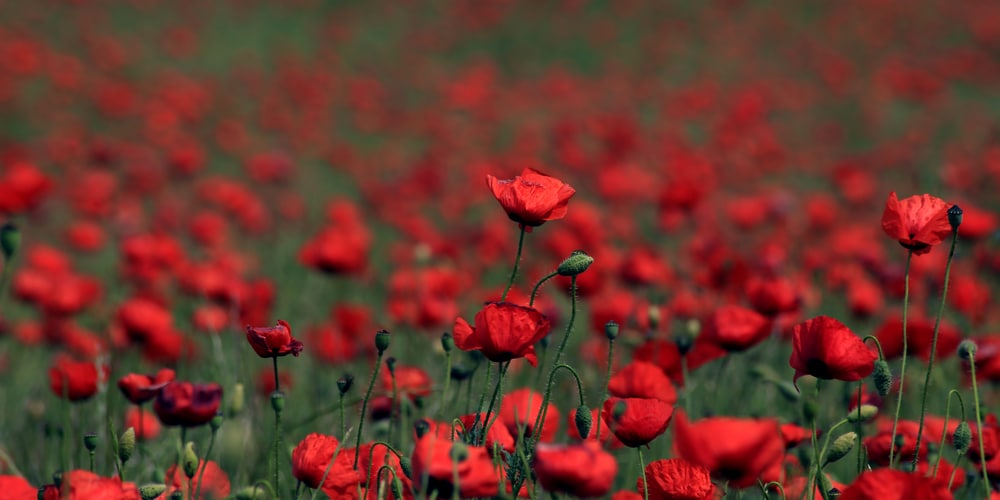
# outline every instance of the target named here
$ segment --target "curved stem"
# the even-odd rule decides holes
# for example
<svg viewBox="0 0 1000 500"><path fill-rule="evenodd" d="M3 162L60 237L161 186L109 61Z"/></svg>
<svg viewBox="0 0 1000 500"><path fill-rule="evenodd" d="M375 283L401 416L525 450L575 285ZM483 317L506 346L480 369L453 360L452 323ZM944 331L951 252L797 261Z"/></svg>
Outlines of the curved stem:
<svg viewBox="0 0 1000 500"><path fill-rule="evenodd" d="M505 301L515 279L518 270L521 257L526 230L525 226L521 225L516 256L514 266L507 285L501 297L501 302Z"/></svg>
<svg viewBox="0 0 1000 500"><path fill-rule="evenodd" d="M530 296L529 307L533 307L536 297L538 291L543 283L554 277L558 275L558 271L552 271L552 272L540 279L534 286Z"/></svg>
<svg viewBox="0 0 1000 500"><path fill-rule="evenodd" d="M613 361L614 344L615 340L613 339L609 339L609 349L605 382L603 386L601 401L597 412L597 416L595 440L600 444L601 426L600 427L603 405L608 396L608 389L607 389L611 376ZM581 436L582 439L586 439L586 436Z"/></svg>
<svg viewBox="0 0 1000 500"><path fill-rule="evenodd" d="M984 444L982 434L983 431L981 413L981 409L978 390L978 385L975 370L975 359L974 354L969 359L971 370L971 377L974 400L974 406L977 424L978 439L980 452L980 464L986 464ZM987 497L990 497L990 484L988 478L987 467L984 465L979 468L982 470L984 486Z"/></svg>
<svg viewBox="0 0 1000 500"><path fill-rule="evenodd" d="M912 470L917 470L917 466L919 459L919 452L924 424L927 394L934 363L938 341L940 324L946 302L951 267L953 260L958 234L956 229L953 233L953 235L945 271L942 294L938 312L934 328L930 353L924 383L921 400L921 406L916 443L916 449L912 461Z"/></svg>
<svg viewBox="0 0 1000 500"><path fill-rule="evenodd" d="M932 479L936 479L937 474L940 462L943 458L945 437L946 437L950 416L951 400L953 395L958 397L962 415L962 421L965 421L965 414L964 403L959 392L953 388L948 394L946 402L946 413L943 426L943 430L940 442L938 448L939 452L938 459L935 463L932 474Z"/></svg>
<svg viewBox="0 0 1000 500"><path fill-rule="evenodd" d="M396 455L397 459L401 458L400 453L387 443L382 441L374 441L369 449L369 461L366 479L365 488L366 495L370 488L372 467L373 467L373 454L375 449L379 444L386 448L387 452L390 452Z"/></svg>
<svg viewBox="0 0 1000 500"><path fill-rule="evenodd" d="M550 399L553 376L560 365L559 361L566 346L574 324L576 313L577 294L576 291L576 276L571 276L571 314L553 364L553 369L550 371L544 394L542 406L536 419L535 426L532 430L533 434L530 442L532 448L537 444L540 433L539 428L540 422L544 422L544 418L547 411L547 404Z"/></svg>
<svg viewBox="0 0 1000 500"><path fill-rule="evenodd" d="M383 354L381 351L377 354L377 358L374 370L364 399L362 405L361 418L359 424L359 428L357 436L355 450L360 447L363 432L363 426L366 418L367 406L371 396L381 365ZM354 460L353 469L357 471L359 455L356 452Z"/></svg>
<svg viewBox="0 0 1000 500"><path fill-rule="evenodd" d="M892 467L895 454L895 442L901 405L904 389L904 381L908 347L907 330L907 322L909 291L909 274L913 251L909 250L907 256L905 269L904 288L904 297L902 325L902 338L903 342L900 379L896 406L891 434L890 449L889 466Z"/></svg>
<svg viewBox="0 0 1000 500"><path fill-rule="evenodd" d="M217 429L213 428L211 432L210 441L205 456L204 460L200 468L197 481L194 499L200 498L201 489L203 476L211 453L213 449L217 433Z"/></svg>
<svg viewBox="0 0 1000 500"><path fill-rule="evenodd" d="M878 359L883 360L885 359L882 347L880 342L878 338L872 335L868 335L863 338L863 342L871 341L875 343L878 353L879 357Z"/></svg>

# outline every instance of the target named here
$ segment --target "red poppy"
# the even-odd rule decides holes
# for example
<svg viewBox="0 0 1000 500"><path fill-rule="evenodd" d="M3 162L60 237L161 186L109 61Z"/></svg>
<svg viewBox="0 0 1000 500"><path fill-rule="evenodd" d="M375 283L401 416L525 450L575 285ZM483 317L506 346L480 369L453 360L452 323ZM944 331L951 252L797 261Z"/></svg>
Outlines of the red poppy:
<svg viewBox="0 0 1000 500"><path fill-rule="evenodd" d="M97 366L93 361L76 361L72 358L64 354L60 354L54 361L52 366L49 370L50 388L56 396L66 398L70 401L80 401L88 399L97 393L99 380L107 377L110 371L108 366L102 364L100 375Z"/></svg>
<svg viewBox="0 0 1000 500"><path fill-rule="evenodd" d="M357 450L351 449L346 451L348 467L352 465L355 455L359 453L358 469L360 473L362 485L369 482L365 475L370 469L370 488L366 496L368 500L410 500L414 499L412 482L403 471L399 459L395 454L388 451L386 447L370 442L361 445ZM379 468L386 464L392 468L401 484L402 490L402 497L393 496L389 481L391 481L391 474L383 473L379 477ZM324 491L332 498L356 498L356 489L352 488L337 495L337 491L328 488ZM333 466L338 468L339 458L338 463Z"/></svg>
<svg viewBox="0 0 1000 500"><path fill-rule="evenodd" d="M787 278L776 277L768 278L754 278L749 280L747 284L747 298L754 310L764 315L772 317L778 314L795 311L801 306L802 298L799 290L794 282Z"/></svg>
<svg viewBox="0 0 1000 500"><path fill-rule="evenodd" d="M0 475L0 491L3 491L5 496L11 500L34 500L37 498L38 488L34 487L23 477L10 475Z"/></svg>
<svg viewBox="0 0 1000 500"><path fill-rule="evenodd" d="M140 500L141 496L135 484L131 483L123 483L119 477L106 478L85 470L73 470L63 474L59 486L49 485L44 487L42 499L47 500Z"/></svg>
<svg viewBox="0 0 1000 500"><path fill-rule="evenodd" d="M518 436L523 429L525 436L533 436L536 431L534 426L542 407L543 395L528 388L522 388L510 392L502 398L499 420L505 425L512 436ZM550 402L543 421L539 441L544 442L552 442L559 427L560 414L557 407Z"/></svg>
<svg viewBox="0 0 1000 500"><path fill-rule="evenodd" d="M674 429L674 450L679 457L709 470L712 476L721 480L727 480L732 487L744 488L752 485L776 465L781 466L785 452L785 444L777 421L772 419L757 420L728 417L709 417L690 424L683 412L678 412Z"/></svg>
<svg viewBox="0 0 1000 500"><path fill-rule="evenodd" d="M673 406L657 399L630 398L620 398L612 397L605 401L602 411L602 420L607 422L610 429L623 444L629 447L637 447L645 445L664 433L673 415Z"/></svg>
<svg viewBox="0 0 1000 500"><path fill-rule="evenodd" d="M874 361L879 358L876 353L868 348L859 337L836 319L826 316L818 316L793 327L793 352L790 359L790 366L795 369L794 381L806 374L822 379L835 379L845 381L857 381L871 374L874 369Z"/></svg>
<svg viewBox="0 0 1000 500"><path fill-rule="evenodd" d="M657 399L669 404L676 403L677 395L672 383L660 367L648 362L640 361L633 361L609 379L608 390L612 396L623 398L638 398Z"/></svg>
<svg viewBox="0 0 1000 500"><path fill-rule="evenodd" d="M412 401L421 398L429 396L432 390L433 381L426 371L418 367L396 365L394 369L394 375L387 370L383 371L381 376L382 380L382 388L387 394L391 394L394 381L397 393L401 397L405 397Z"/></svg>
<svg viewBox="0 0 1000 500"><path fill-rule="evenodd" d="M939 198L926 194L912 196L899 201L895 192L890 192L882 218L882 227L889 236L899 241L900 245L918 255L927 254L933 246L942 242L952 231L948 218L947 212L951 205Z"/></svg>
<svg viewBox="0 0 1000 500"><path fill-rule="evenodd" d="M200 495L198 495L197 500L221 499L229 496L231 487L229 477L219 466L215 461L206 461L202 459L194 476L195 488L199 486L198 480L200 476ZM191 491L188 478L180 466L174 463L166 472L164 482L168 488L161 498L169 498L174 491L186 492Z"/></svg>
<svg viewBox="0 0 1000 500"><path fill-rule="evenodd" d="M865 472L856 478L852 484L842 491L839 500L949 500L953 497L946 484L935 483L932 479L921 475L887 468L880 468L871 471Z"/></svg>
<svg viewBox="0 0 1000 500"><path fill-rule="evenodd" d="M515 442L513 437L507 427L502 423L494 423L488 430L486 434L484 443L487 448L492 450L494 443L499 444L501 448L513 454L515 448ZM474 436L467 436L474 428L476 421L476 414L472 414L459 417L465 432L467 435L466 439L467 441ZM480 421L486 416L480 415Z"/></svg>
<svg viewBox="0 0 1000 500"><path fill-rule="evenodd" d="M457 318L453 330L453 336L457 347L465 351L480 350L487 359L496 362L502 362L524 357L534 366L537 364L534 345L548 334L552 326L543 314L532 308L513 304L508 302L491 302L475 315L475 327L471 326L464 318Z"/></svg>
<svg viewBox="0 0 1000 500"><path fill-rule="evenodd" d="M157 438L161 431L161 427L160 423L152 412L132 405L125 413L124 422L124 428L132 427L135 431L137 440L145 441L149 441Z"/></svg>
<svg viewBox="0 0 1000 500"><path fill-rule="evenodd" d="M440 439L433 433L429 433L417 440L411 459L414 485L417 491L427 491L429 495L436 492L438 498L451 498L455 488L459 488L458 494L459 498L482 497L493 497L499 493L499 478L498 471L494 469L492 458L485 447L463 445ZM458 484L453 483L453 474L457 468Z"/></svg>
<svg viewBox="0 0 1000 500"><path fill-rule="evenodd" d="M684 500L708 500L712 498L715 490L708 469L681 458L655 460L645 467L645 478L649 485L648 498L655 499ZM637 488L640 494L645 495L647 491L641 475L637 481Z"/></svg>
<svg viewBox="0 0 1000 500"><path fill-rule="evenodd" d="M491 175L487 175L487 183L491 191L511 220L517 222L529 232L532 227L542 225L545 221L561 219L566 215L568 202L575 193L574 188L558 179L549 176L527 167L520 175L508 180L500 180Z"/></svg>
<svg viewBox="0 0 1000 500"><path fill-rule="evenodd" d="M716 309L705 322L699 340L710 343L729 351L743 351L753 346L767 338L771 331L771 320L751 309L733 305L728 305Z"/></svg>
<svg viewBox="0 0 1000 500"><path fill-rule="evenodd" d="M291 354L297 357L303 348L302 342L292 338L290 325L285 320L278 320L277 325L272 327L258 327L246 326L246 336L251 346L258 355L263 358L287 356Z"/></svg>
<svg viewBox="0 0 1000 500"><path fill-rule="evenodd" d="M175 379L175 373L173 369L165 368L160 370L154 375L149 375L132 373L122 377L118 381L118 387L129 401L138 405L153 399L161 388Z"/></svg>
<svg viewBox="0 0 1000 500"><path fill-rule="evenodd" d="M577 497L586 498L604 496L610 491L618 471L618 465L614 457L594 441L573 445L554 445L538 444L534 457L533 468L539 482L545 490L554 493L564 493Z"/></svg>
<svg viewBox="0 0 1000 500"><path fill-rule="evenodd" d="M174 381L169 383L161 389L154 403L154 410L162 423L168 426L179 426L192 427L202 425L209 422L216 414L220 404L223 392L222 388L218 383L200 384Z"/></svg>
<svg viewBox="0 0 1000 500"><path fill-rule="evenodd" d="M343 449L334 457L339 443L335 437L315 433L311 433L301 440L292 452L292 476L314 490L322 484L324 491L343 492L354 489L360 482L362 478L362 472L353 469L353 463L352 456ZM325 473L326 480L322 481ZM329 473L326 472L329 466Z"/></svg>
<svg viewBox="0 0 1000 500"><path fill-rule="evenodd" d="M622 447L622 443L617 438L607 425L607 421L602 417L600 420L601 444L610 449L614 449ZM576 417L577 409L574 409L569 412L567 420L568 424L568 435L575 440L585 440L579 433L579 429L576 426ZM586 436L586 440L597 440L597 431L598 413L601 409L591 409L591 420L592 424L588 435Z"/></svg>

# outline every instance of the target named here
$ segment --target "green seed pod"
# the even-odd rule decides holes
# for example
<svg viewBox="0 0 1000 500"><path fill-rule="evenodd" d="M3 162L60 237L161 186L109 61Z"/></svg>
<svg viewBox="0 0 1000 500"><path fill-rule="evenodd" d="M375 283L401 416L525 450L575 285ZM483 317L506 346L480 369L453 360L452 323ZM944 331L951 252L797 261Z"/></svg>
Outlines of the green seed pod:
<svg viewBox="0 0 1000 500"><path fill-rule="evenodd" d="M285 404L284 394L276 391L271 394L271 404L272 408L275 412L279 412L283 411Z"/></svg>
<svg viewBox="0 0 1000 500"><path fill-rule="evenodd" d="M199 459L194 450L194 442L188 442L185 446L183 454L182 466L185 474L188 479L192 479L196 475L199 464Z"/></svg>
<svg viewBox="0 0 1000 500"><path fill-rule="evenodd" d="M441 338L441 343L443 350L447 353L453 352L455 345L453 335L449 332L445 332Z"/></svg>
<svg viewBox="0 0 1000 500"><path fill-rule="evenodd" d="M617 322L613 321L608 321L605 325L604 330L607 338L612 341L616 339L619 333L620 328Z"/></svg>
<svg viewBox="0 0 1000 500"><path fill-rule="evenodd" d="M972 340L963 340L958 347L958 356L962 359L968 361L974 360L977 346Z"/></svg>
<svg viewBox="0 0 1000 500"><path fill-rule="evenodd" d="M964 211L957 205L953 205L947 212L948 220L953 232L956 232L961 224L962 224Z"/></svg>
<svg viewBox="0 0 1000 500"><path fill-rule="evenodd" d="M879 395L883 397L887 396L891 390L892 382L892 374L889 365L885 360L880 359L875 362L872 377L874 384Z"/></svg>
<svg viewBox="0 0 1000 500"><path fill-rule="evenodd" d="M400 499L404 498L403 491L402 483L397 476L393 476L391 487L392 493L395 499Z"/></svg>
<svg viewBox="0 0 1000 500"><path fill-rule="evenodd" d="M244 386L241 382L234 385L233 390L228 402L228 412L231 417L239 414L244 410L245 398Z"/></svg>
<svg viewBox="0 0 1000 500"><path fill-rule="evenodd" d="M168 500L184 500L184 492L180 490L175 490L174 492L169 495Z"/></svg>
<svg viewBox="0 0 1000 500"><path fill-rule="evenodd" d="M964 421L962 421L955 430L952 437L952 443L959 455L963 455L969 451L972 436L970 427L968 423Z"/></svg>
<svg viewBox="0 0 1000 500"><path fill-rule="evenodd" d="M19 229L12 223L8 222L1 226L0 227L0 250L2 250L5 260L11 259L17 252L20 246L20 242L21 238Z"/></svg>
<svg viewBox="0 0 1000 500"><path fill-rule="evenodd" d="M143 500L151 500L156 498L163 494L166 489L166 484L147 484L139 488L139 493Z"/></svg>
<svg viewBox="0 0 1000 500"><path fill-rule="evenodd" d="M850 411L847 416L847 420L852 423L863 422L872 419L878 412L878 406L868 404L864 404L860 406L860 411L857 409Z"/></svg>
<svg viewBox="0 0 1000 500"><path fill-rule="evenodd" d="M209 423L212 431L218 431L221 427L223 423L224 419L221 414L216 414L216 416L211 419Z"/></svg>
<svg viewBox="0 0 1000 500"><path fill-rule="evenodd" d="M136 445L136 433L134 427L130 427L121 434L119 439L118 452L119 459L123 462L127 462L134 452Z"/></svg>
<svg viewBox="0 0 1000 500"><path fill-rule="evenodd" d="M338 390L341 395L345 395L349 391L353 384L354 378L352 374L346 374L337 380L337 384Z"/></svg>
<svg viewBox="0 0 1000 500"><path fill-rule="evenodd" d="M571 253L557 268L557 274L564 276L576 276L586 271L595 260L583 251L578 250Z"/></svg>
<svg viewBox="0 0 1000 500"><path fill-rule="evenodd" d="M386 359L385 363L390 374L394 376L395 374L395 368L397 361L395 357L390 357Z"/></svg>
<svg viewBox="0 0 1000 500"><path fill-rule="evenodd" d="M379 354L382 354L390 346L391 336L390 332L386 330L379 330L375 336L375 346Z"/></svg>
<svg viewBox="0 0 1000 500"><path fill-rule="evenodd" d="M420 419L413 423L415 435L419 439L428 433L430 429L430 424L424 419Z"/></svg>
<svg viewBox="0 0 1000 500"><path fill-rule="evenodd" d="M853 432L847 432L836 439L831 445L824 462L824 466L828 464L836 462L848 454L853 448L857 441L858 435Z"/></svg>
<svg viewBox="0 0 1000 500"><path fill-rule="evenodd" d="M592 425L592 414L589 408L584 405L580 405L577 409L574 419L574 422L581 439L585 439L589 436Z"/></svg>
<svg viewBox="0 0 1000 500"><path fill-rule="evenodd" d="M89 452L93 452L96 450L98 443L98 438L97 434L93 433L87 433L83 438L83 442L86 448Z"/></svg>

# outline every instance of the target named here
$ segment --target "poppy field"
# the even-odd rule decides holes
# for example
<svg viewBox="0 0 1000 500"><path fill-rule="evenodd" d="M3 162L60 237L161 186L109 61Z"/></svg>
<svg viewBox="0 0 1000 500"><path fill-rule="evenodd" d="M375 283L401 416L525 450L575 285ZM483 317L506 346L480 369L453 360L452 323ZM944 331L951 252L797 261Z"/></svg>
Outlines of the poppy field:
<svg viewBox="0 0 1000 500"><path fill-rule="evenodd" d="M705 1L582 0L274 1L43 0L0 5L0 500L609 498L616 500L806 499L855 500L1000 499L1000 310L993 299L1000 282L1000 7L994 0Z"/></svg>

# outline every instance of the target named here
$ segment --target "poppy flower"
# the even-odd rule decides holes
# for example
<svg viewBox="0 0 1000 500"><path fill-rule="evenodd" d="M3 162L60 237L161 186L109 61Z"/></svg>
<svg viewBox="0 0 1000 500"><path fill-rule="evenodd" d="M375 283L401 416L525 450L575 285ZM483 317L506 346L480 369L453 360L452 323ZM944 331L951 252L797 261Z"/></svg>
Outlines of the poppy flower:
<svg viewBox="0 0 1000 500"><path fill-rule="evenodd" d="M947 484L936 484L933 479L917 474L886 468L880 468L871 471L865 472L856 478L852 484L842 491L839 500L944 500L954 498L947 488Z"/></svg>
<svg viewBox="0 0 1000 500"><path fill-rule="evenodd" d="M314 490L322 484L323 490L340 491L352 490L362 480L362 473L358 470L353 470L353 461L350 455L343 450L334 458L335 453L339 443L335 437L315 433L311 433L301 440L292 452L292 476ZM329 466L332 459L333 465ZM325 483L323 480L326 473Z"/></svg>
<svg viewBox="0 0 1000 500"><path fill-rule="evenodd" d="M383 371L381 377L381 384L384 391L391 394L394 386L399 397L405 397L410 400L414 401L419 398L427 397L431 394L432 390L433 381L426 371L418 367L396 365L392 374L387 370Z"/></svg>
<svg viewBox="0 0 1000 500"><path fill-rule="evenodd" d="M128 482L123 483L118 477L106 478L85 470L73 470L63 474L59 486L48 485L43 488L41 498L48 500L140 500L141 496L136 485Z"/></svg>
<svg viewBox="0 0 1000 500"><path fill-rule="evenodd" d="M215 416L221 402L223 390L218 383L200 384L174 381L163 387L158 394L154 403L154 410L162 423L168 426L177 426L194 427L207 423Z"/></svg>
<svg viewBox="0 0 1000 500"><path fill-rule="evenodd" d="M616 449L622 447L622 443L617 438L608 426L606 419L600 418L601 440L601 444L610 449ZM567 433L571 439L579 441L585 440L579 433L579 430L576 425L576 417L577 409L573 409L568 413L567 424L568 424ZM592 424L589 433L586 437L586 440L596 441L597 437L597 431L598 413L601 409L593 409L590 411Z"/></svg>
<svg viewBox="0 0 1000 500"><path fill-rule="evenodd" d="M471 446L440 439L433 433L429 433L417 440L411 459L414 486L417 491L427 491L429 495L436 492L438 498L451 498L455 488L459 489L458 494L459 498L482 497L493 497L499 493L499 476L493 465L492 459L487 449L480 446ZM453 483L454 473L457 469L458 484Z"/></svg>
<svg viewBox="0 0 1000 500"><path fill-rule="evenodd" d="M132 406L126 411L124 419L124 429L131 427L136 431L136 439L142 441L149 441L157 438L161 431L161 426L155 415L151 412L136 406Z"/></svg>
<svg viewBox="0 0 1000 500"><path fill-rule="evenodd" d="M484 443L488 449L492 450L494 443L498 443L501 448L513 454L515 448L515 442L513 437L505 425L494 423L488 430L486 434ZM476 414L470 414L459 417L466 434L472 433L476 422ZM475 436L467 435L466 441L471 440ZM486 416L480 415L480 421Z"/></svg>
<svg viewBox="0 0 1000 500"><path fill-rule="evenodd" d="M101 368L101 372L99 376L97 365L92 361L76 361L65 354L57 356L49 370L50 388L56 396L66 398L70 401L80 401L88 399L97 393L99 380L109 375L109 369L105 364Z"/></svg>
<svg viewBox="0 0 1000 500"><path fill-rule="evenodd" d="M533 436L536 431L534 425L542 409L543 395L528 388L522 388L512 391L503 397L499 414L499 420L505 425L512 436L517 436L523 431L526 436ZM539 442L552 442L559 427L560 414L557 407L550 402L541 426Z"/></svg>
<svg viewBox="0 0 1000 500"><path fill-rule="evenodd" d="M230 496L231 484L228 476L217 463L211 460L207 461L202 459L199 463L195 476L195 488L199 485L198 480L200 476L200 495L198 495L197 500L221 499ZM179 465L173 464L166 472L164 482L167 487L162 498L169 498L174 491L186 492L192 490L187 476Z"/></svg>
<svg viewBox="0 0 1000 500"><path fill-rule="evenodd" d="M729 417L712 417L689 423L683 412L678 413L674 429L674 448L676 455L692 463L706 468L714 478L728 481L731 486L742 488L751 486L776 465L781 465L785 454L785 444L777 421L772 419L745 419Z"/></svg>
<svg viewBox="0 0 1000 500"><path fill-rule="evenodd" d="M604 496L610 491L618 471L618 465L614 457L594 441L573 445L555 445L539 444L534 455L533 469L540 483L545 490L554 493L565 493L576 497L587 498Z"/></svg>
<svg viewBox="0 0 1000 500"><path fill-rule="evenodd" d="M675 403L677 399L677 394L670 380L661 368L652 363L641 361L633 361L609 379L608 390L612 396L623 398L636 398L657 399L669 404Z"/></svg>
<svg viewBox="0 0 1000 500"><path fill-rule="evenodd" d="M278 320L277 325L272 327L258 327L246 326L246 335L251 346L258 355L263 358L287 356L289 354L296 356L303 350L302 342L292 338L290 325L285 320Z"/></svg>
<svg viewBox="0 0 1000 500"><path fill-rule="evenodd" d="M710 343L729 351L742 351L748 349L767 338L771 331L771 321L766 317L751 309L733 305L729 305L718 308L705 321L699 340Z"/></svg>
<svg viewBox="0 0 1000 500"><path fill-rule="evenodd" d="M895 192L890 192L881 220L883 229L889 236L897 240L900 245L918 255L927 254L933 246L942 242L952 231L948 218L947 211L952 206L941 199L928 194L918 195L899 200Z"/></svg>
<svg viewBox="0 0 1000 500"><path fill-rule="evenodd" d="M859 337L836 319L826 316L818 316L795 326L793 330L793 350L790 360L791 367L795 369L794 381L806 374L822 379L835 379L843 381L857 381L871 374L874 369L874 362L878 357L876 353L868 348Z"/></svg>
<svg viewBox="0 0 1000 500"><path fill-rule="evenodd" d="M128 400L132 403L137 405L142 404L154 398L159 390L168 383L175 379L175 373L173 369L165 368L160 370L154 375L150 375L131 373L119 379L117 384L119 388Z"/></svg>
<svg viewBox="0 0 1000 500"><path fill-rule="evenodd" d="M496 362L502 362L524 357L534 366L538 365L534 345L547 335L552 326L545 316L535 309L506 302L492 302L487 304L475 316L475 327L471 326L464 318L456 318L453 335L456 346L465 351L480 350L487 359Z"/></svg>
<svg viewBox="0 0 1000 500"><path fill-rule="evenodd" d="M575 189L558 179L541 173L531 168L525 168L521 174L513 179L501 180L491 175L487 175L487 185L510 219L520 224L526 231L547 221L560 219L566 216L568 200L575 194Z"/></svg>
<svg viewBox="0 0 1000 500"><path fill-rule="evenodd" d="M34 487L23 477L11 475L0 475L0 491L3 491L6 498L13 500L34 500L37 498L38 488Z"/></svg>
<svg viewBox="0 0 1000 500"><path fill-rule="evenodd" d="M370 484L370 489L365 497L369 500L410 500L414 498L412 481L404 473L398 457L393 453L389 452L386 447L377 445L373 442L361 444L357 450L350 449L343 452L348 467L352 466L354 457L358 454L358 470L360 474L360 485ZM398 497L392 494L390 483L392 475L385 472L379 476L379 470L384 464L392 468L401 484L402 496ZM357 489L353 488L340 494L335 490L328 488L324 490L331 498L356 498ZM364 476L370 471L370 481ZM339 467L339 458L333 467ZM349 473L344 477L350 477Z"/></svg>
<svg viewBox="0 0 1000 500"><path fill-rule="evenodd" d="M648 492L648 498L655 499L686 500L708 500L712 498L715 490L708 469L681 458L655 460L645 467L645 478L649 485L648 491L641 476L637 481L637 488L640 494L644 495Z"/></svg>
<svg viewBox="0 0 1000 500"><path fill-rule="evenodd" d="M645 445L664 433L673 415L673 406L660 400L654 399L632 398L620 398L612 397L605 401L602 411L602 420L608 422L608 426L618 439L625 445L633 448ZM624 411L620 410L623 404Z"/></svg>

